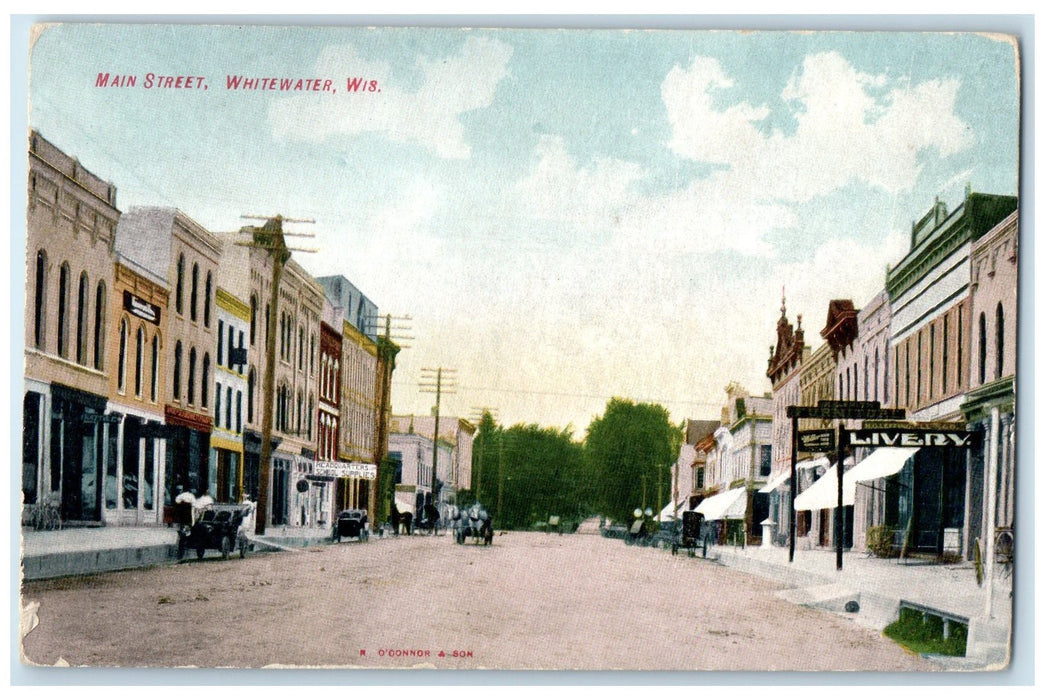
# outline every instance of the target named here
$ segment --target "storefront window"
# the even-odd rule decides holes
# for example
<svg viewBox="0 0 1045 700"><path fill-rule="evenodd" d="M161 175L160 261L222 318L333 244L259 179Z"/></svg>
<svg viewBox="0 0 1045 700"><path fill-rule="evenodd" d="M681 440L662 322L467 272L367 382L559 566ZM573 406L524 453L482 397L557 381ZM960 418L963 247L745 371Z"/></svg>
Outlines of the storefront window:
<svg viewBox="0 0 1045 700"><path fill-rule="evenodd" d="M23 424L22 487L24 504L32 504L37 502L37 477L39 465L40 425L40 394L33 392L26 392L23 403Z"/></svg>
<svg viewBox="0 0 1045 700"><path fill-rule="evenodd" d="M123 508L129 510L137 510L138 503L140 439L139 434L139 418L128 417L125 422L123 448L123 463L122 484Z"/></svg>
<svg viewBox="0 0 1045 700"><path fill-rule="evenodd" d="M155 439L148 438L144 440L145 454L143 474L142 493L143 507L147 510L152 510L154 506L155 461Z"/></svg>
<svg viewBox="0 0 1045 700"><path fill-rule="evenodd" d="M117 508L118 474L118 455L119 433L113 425L107 436L108 445L106 461L106 470L104 484L104 489L105 507L111 510Z"/></svg>

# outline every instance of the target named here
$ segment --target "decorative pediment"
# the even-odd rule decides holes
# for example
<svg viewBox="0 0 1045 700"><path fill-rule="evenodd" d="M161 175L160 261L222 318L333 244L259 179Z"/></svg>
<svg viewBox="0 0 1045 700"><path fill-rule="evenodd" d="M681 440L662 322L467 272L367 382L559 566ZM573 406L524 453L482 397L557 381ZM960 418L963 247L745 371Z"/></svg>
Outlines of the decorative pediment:
<svg viewBox="0 0 1045 700"><path fill-rule="evenodd" d="M858 332L857 311L854 307L852 301L847 299L830 301L826 323L821 335L829 344L836 356L841 349L849 346L856 339Z"/></svg>

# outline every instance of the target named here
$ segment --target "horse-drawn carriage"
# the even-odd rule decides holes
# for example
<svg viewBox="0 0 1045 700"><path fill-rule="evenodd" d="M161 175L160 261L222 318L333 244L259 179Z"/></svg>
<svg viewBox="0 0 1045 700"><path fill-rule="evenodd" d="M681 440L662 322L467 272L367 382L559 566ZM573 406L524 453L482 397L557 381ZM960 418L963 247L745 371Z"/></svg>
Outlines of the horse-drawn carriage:
<svg viewBox="0 0 1045 700"><path fill-rule="evenodd" d="M461 510L454 506L451 510L450 515L453 525L454 541L458 544L462 544L470 537L474 539L474 543L488 545L492 543L493 536L492 517L485 508L478 501L466 510Z"/></svg>
<svg viewBox="0 0 1045 700"><path fill-rule="evenodd" d="M703 515L694 511L684 511L682 515L682 527L672 548L672 554L677 554L679 548L686 549L692 557L695 553L695 550L700 542L701 538L701 530L704 519Z"/></svg>

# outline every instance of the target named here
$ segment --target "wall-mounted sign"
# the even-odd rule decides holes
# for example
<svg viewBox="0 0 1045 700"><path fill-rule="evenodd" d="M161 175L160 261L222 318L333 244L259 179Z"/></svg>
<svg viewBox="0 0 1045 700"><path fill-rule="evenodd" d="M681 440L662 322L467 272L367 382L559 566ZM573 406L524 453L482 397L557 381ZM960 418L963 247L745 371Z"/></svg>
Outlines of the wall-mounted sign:
<svg viewBox="0 0 1045 700"><path fill-rule="evenodd" d="M945 431L929 429L864 429L849 432L849 444L853 446L894 447L956 447L969 449L973 446L978 434L970 431L952 430Z"/></svg>
<svg viewBox="0 0 1045 700"><path fill-rule="evenodd" d="M161 311L160 307L144 300L134 295L128 290L123 290L123 305L125 310L136 316L152 323L158 325L160 320Z"/></svg>
<svg viewBox="0 0 1045 700"><path fill-rule="evenodd" d="M800 431L797 433L798 443L798 450L804 452L818 453L831 451L835 449L835 432L831 429L824 429L820 430L814 430Z"/></svg>
<svg viewBox="0 0 1045 700"><path fill-rule="evenodd" d="M878 401L844 401L820 400L817 406L787 406L786 415L790 418L852 419L875 420L889 420L902 419L906 417L906 411L902 409L881 408Z"/></svg>
<svg viewBox="0 0 1045 700"><path fill-rule="evenodd" d="M321 476L339 478L359 478L369 480L375 479L377 470L376 465L357 462L346 463L344 462L316 462L313 471L314 476Z"/></svg>

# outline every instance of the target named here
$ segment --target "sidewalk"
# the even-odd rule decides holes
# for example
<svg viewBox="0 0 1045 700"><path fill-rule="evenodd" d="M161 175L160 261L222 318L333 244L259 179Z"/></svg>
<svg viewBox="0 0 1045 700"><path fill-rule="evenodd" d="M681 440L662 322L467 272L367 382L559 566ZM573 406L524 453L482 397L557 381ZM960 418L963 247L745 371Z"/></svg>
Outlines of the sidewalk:
<svg viewBox="0 0 1045 700"><path fill-rule="evenodd" d="M27 528L21 528L21 551L22 577L26 581L105 572L173 562L177 560L177 529L165 527L134 527L110 526L93 528L72 528L49 531L37 531ZM331 528L299 528L275 526L267 528L265 536L252 538L255 551L278 551L301 548L330 542ZM218 556L218 552L208 550L206 556Z"/></svg>
<svg viewBox="0 0 1045 700"><path fill-rule="evenodd" d="M788 562L788 549L783 547L746 547L716 546L708 551L708 558L732 568L780 582L786 587L777 594L786 600L843 614L860 624L880 630L897 618L902 602L911 603L970 620L966 660L950 661L957 668L979 668L1004 663L1008 656L1012 618L1011 579L996 573L990 616L986 614L987 590L978 586L972 563L940 564L918 560L880 559L857 552L844 552L842 571L836 570L836 553L832 550L797 550L793 562ZM858 613L845 613L845 605L852 600L859 605Z"/></svg>

